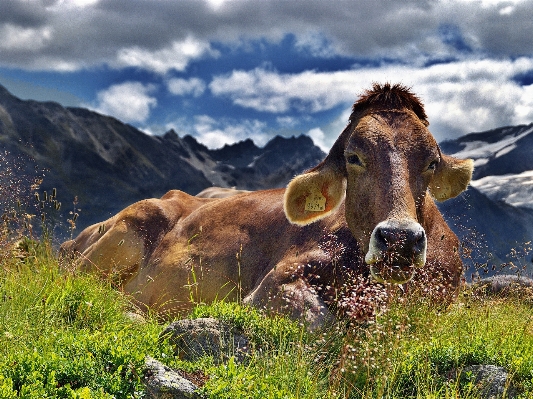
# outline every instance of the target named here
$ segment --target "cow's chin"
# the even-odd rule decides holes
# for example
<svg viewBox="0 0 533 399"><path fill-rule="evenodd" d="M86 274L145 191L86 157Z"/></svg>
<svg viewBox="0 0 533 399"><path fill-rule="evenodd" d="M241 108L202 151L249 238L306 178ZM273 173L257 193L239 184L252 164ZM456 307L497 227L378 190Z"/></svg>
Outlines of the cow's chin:
<svg viewBox="0 0 533 399"><path fill-rule="evenodd" d="M370 271L373 278L378 282L383 283L402 284L408 282L413 277L415 269L416 269L415 265L410 264L402 265L390 265L383 262L377 262L370 265Z"/></svg>

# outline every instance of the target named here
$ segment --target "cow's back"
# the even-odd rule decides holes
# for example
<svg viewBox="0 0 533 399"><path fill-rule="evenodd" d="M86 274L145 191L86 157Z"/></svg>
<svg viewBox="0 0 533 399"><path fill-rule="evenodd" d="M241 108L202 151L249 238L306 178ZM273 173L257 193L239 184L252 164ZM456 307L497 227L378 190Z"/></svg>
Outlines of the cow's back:
<svg viewBox="0 0 533 399"><path fill-rule="evenodd" d="M188 215L197 208L213 200L194 197L177 190L171 190L159 199L147 199L134 203L105 221L90 226L83 230L74 240L70 240L62 244L60 251L63 256L78 257L81 268L86 271L97 270L106 274L119 273L116 277L120 280L125 280L141 266L150 256L166 233L182 218Z"/></svg>

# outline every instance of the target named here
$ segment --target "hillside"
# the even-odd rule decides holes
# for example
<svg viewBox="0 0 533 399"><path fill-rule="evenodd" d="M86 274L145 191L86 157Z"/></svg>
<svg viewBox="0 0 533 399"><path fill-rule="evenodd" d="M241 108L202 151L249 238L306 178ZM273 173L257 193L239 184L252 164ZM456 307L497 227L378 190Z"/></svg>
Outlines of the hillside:
<svg viewBox="0 0 533 399"><path fill-rule="evenodd" d="M325 154L306 136L288 138L276 137L262 149L249 140L212 151L190 136L180 137L172 130L161 136L150 136L129 125L112 118L81 108L66 108L52 102L21 101L0 85L0 147L7 160L22 160L25 166L23 172L29 175L40 174L45 177L40 188L49 192L55 187L61 200L66 207L77 197L76 209L81 209L78 221L78 231L115 213L126 206L141 199L161 196L170 189L179 189L194 195L205 188L214 185L252 190L283 186L296 174L315 165L322 160Z"/></svg>
<svg viewBox="0 0 533 399"><path fill-rule="evenodd" d="M456 233L473 249L472 259L468 261L470 275L476 262L481 264L488 263L480 270L487 269L489 275L500 269L500 265L511 262L519 268L525 267L530 273L533 269L532 256L528 249L533 238L533 155L533 124L510 127L503 127L485 132L473 133L463 136L456 140L441 142L441 148L444 152L462 158L472 158L475 162L475 169L471 186L465 194L453 200L443 203L439 206ZM508 266L507 271L513 272L518 269Z"/></svg>

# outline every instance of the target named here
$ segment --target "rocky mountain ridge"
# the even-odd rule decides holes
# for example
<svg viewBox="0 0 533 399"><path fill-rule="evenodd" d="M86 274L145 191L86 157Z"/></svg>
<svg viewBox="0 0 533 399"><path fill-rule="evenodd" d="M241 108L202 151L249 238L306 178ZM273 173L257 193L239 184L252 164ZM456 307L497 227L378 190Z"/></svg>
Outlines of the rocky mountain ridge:
<svg viewBox="0 0 533 399"><path fill-rule="evenodd" d="M190 136L180 137L172 130L161 136L151 136L114 118L81 108L67 108L52 102L22 101L11 94L0 85L0 147L6 159L24 159L24 172L31 176L37 170L45 175L40 188L49 192L55 187L64 204L77 197L77 208L81 209L78 221L78 230L108 217L132 203L142 199L161 196L170 189L179 189L194 195L203 189L214 185L252 190L284 186L295 175L321 161L325 155L307 136L286 138L276 137L260 149L250 139L215 150L209 149Z"/></svg>
<svg viewBox="0 0 533 399"><path fill-rule="evenodd" d="M506 272L520 272L521 268L530 275L533 270L531 247L533 236L533 123L528 125L511 126L503 127L484 132L467 134L455 140L439 143L443 152L462 158L474 158L475 168L471 185L466 193L455 199L442 203L439 207L456 233L472 250L469 260L469 272L481 271L483 275L491 275L503 267Z"/></svg>
<svg viewBox="0 0 533 399"><path fill-rule="evenodd" d="M485 132L468 134L456 140L441 143L441 148L447 153L451 153L460 158L474 158L475 169L471 185L476 188L495 201L502 201L510 205L529 208L533 209L533 157L532 153L533 147L533 123L531 124L512 127L503 127Z"/></svg>

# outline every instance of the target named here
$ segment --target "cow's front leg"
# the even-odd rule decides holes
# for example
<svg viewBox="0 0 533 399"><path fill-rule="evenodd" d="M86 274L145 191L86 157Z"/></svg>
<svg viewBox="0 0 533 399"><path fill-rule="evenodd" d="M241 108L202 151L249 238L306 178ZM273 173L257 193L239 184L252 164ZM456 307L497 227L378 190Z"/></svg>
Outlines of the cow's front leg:
<svg viewBox="0 0 533 399"><path fill-rule="evenodd" d="M309 330L314 330L328 323L332 322L335 318L329 310L324 302L313 288L308 283L303 277L284 272L282 268L278 266L270 271L256 288L248 295L244 299L244 303L259 308L276 313L285 314L296 320L304 321Z"/></svg>

